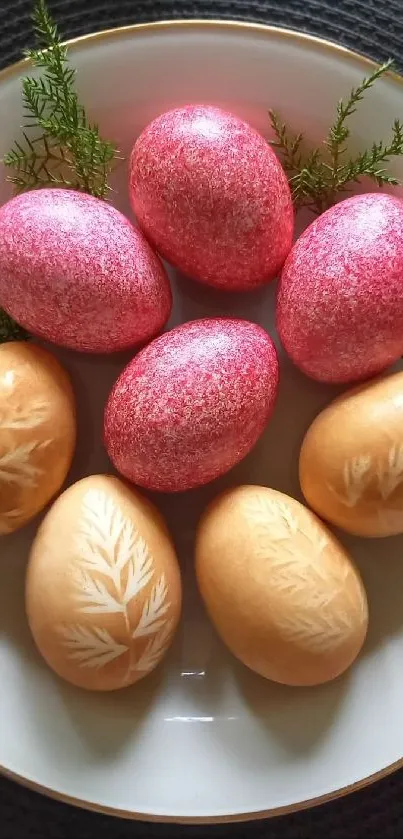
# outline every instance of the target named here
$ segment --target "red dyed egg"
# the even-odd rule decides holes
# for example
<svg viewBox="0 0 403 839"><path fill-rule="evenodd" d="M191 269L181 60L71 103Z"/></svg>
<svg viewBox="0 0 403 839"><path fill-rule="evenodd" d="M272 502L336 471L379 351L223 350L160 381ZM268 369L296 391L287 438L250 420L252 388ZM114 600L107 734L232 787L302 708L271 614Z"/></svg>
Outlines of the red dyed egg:
<svg viewBox="0 0 403 839"><path fill-rule="evenodd" d="M0 208L0 305L25 328L39 337L73 349L91 352L110 352L127 348L154 337L162 328L170 314L172 302L170 287L164 268L144 237L122 214L109 204L86 194L68 190L44 189L25 193L11 200Z"/></svg>
<svg viewBox="0 0 403 839"><path fill-rule="evenodd" d="M149 240L166 259L183 272L195 279L224 290L249 290L267 283L277 275L291 247L294 217L290 192L285 174L276 156L264 138L249 125L235 116L210 106L189 106L162 114L143 131L133 148L130 167L130 192L132 205L139 223Z"/></svg>
<svg viewBox="0 0 403 839"><path fill-rule="evenodd" d="M248 453L262 433L274 407L278 382L278 364L276 350L270 337L260 326L243 320L219 318L197 320L180 326L158 338L139 353L125 369L116 383L108 401L105 418L105 441L110 458L120 473L131 481L149 489L171 492L185 490L207 483L226 472Z"/></svg>
<svg viewBox="0 0 403 839"><path fill-rule="evenodd" d="M293 361L304 373L319 381L341 383L364 379L380 372L403 355L403 201L387 194L371 193L352 197L332 207L311 224L295 244L283 268L277 300L277 326L283 345Z"/></svg>

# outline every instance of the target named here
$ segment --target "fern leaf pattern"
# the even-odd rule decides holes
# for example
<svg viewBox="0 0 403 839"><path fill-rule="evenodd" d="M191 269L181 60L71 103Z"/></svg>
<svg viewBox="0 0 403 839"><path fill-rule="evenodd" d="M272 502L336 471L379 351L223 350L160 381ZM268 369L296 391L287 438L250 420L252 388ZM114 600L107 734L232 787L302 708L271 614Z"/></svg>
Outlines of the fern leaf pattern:
<svg viewBox="0 0 403 839"><path fill-rule="evenodd" d="M46 400L39 400L25 404L15 405L11 407L3 406L0 411L0 431L32 430L40 426L48 420L50 405Z"/></svg>
<svg viewBox="0 0 403 839"><path fill-rule="evenodd" d="M277 502L272 499L262 497L260 494L255 496L249 508L249 512L254 522L264 523L265 528L270 529L271 539L274 541L281 541L289 539L290 536L296 534L298 530L298 522L289 507L281 499Z"/></svg>
<svg viewBox="0 0 403 839"><path fill-rule="evenodd" d="M143 539L139 538L136 543L136 550L135 555L130 558L128 566L128 572L126 585L124 593L124 603L127 604L148 584L153 576L153 564L146 545Z"/></svg>
<svg viewBox="0 0 403 839"><path fill-rule="evenodd" d="M371 480L371 476L370 472L372 464L372 457L369 455L359 455L344 462L342 475L343 481L343 485L340 491L336 489L330 484L327 485L330 490L345 507L354 508L363 496Z"/></svg>
<svg viewBox="0 0 403 839"><path fill-rule="evenodd" d="M149 599L145 602L140 620L133 634L133 638L145 636L153 634L164 626L166 622L163 618L169 608L170 604L167 600L168 590L165 581L165 577L163 574L158 582L153 588Z"/></svg>
<svg viewBox="0 0 403 839"><path fill-rule="evenodd" d="M345 636L351 632L351 622L346 613L340 612L336 621L325 612L316 614L314 624L311 617L300 613L296 615L290 614L282 615L281 624L281 634L288 641L314 653L325 654L337 648Z"/></svg>
<svg viewBox="0 0 403 839"><path fill-rule="evenodd" d="M385 464L379 463L377 469L377 476L379 492L383 500L386 501L403 481L403 444L393 444L388 451Z"/></svg>
<svg viewBox="0 0 403 839"><path fill-rule="evenodd" d="M118 643L105 628L92 625L88 627L78 623L60 627L62 642L69 650L68 657L83 667L103 667L129 651L130 657L126 678L128 682L131 673L154 667L165 650L172 631L173 621L165 616L170 606L168 587L163 574L153 586L144 604L137 626L132 626L128 606L153 579L155 572L153 558L145 541L112 498L105 493L95 489L88 491L83 501L81 522L75 544L75 566L73 574L77 612L92 615L121 614L127 636L127 644ZM143 638L147 641L134 661L132 660L134 640Z"/></svg>
<svg viewBox="0 0 403 839"><path fill-rule="evenodd" d="M355 627L357 616L360 622L365 619L366 605L363 592L357 596L357 586L350 586L349 576L354 573L348 563L335 561L328 535L313 520L306 524L298 519L284 501L279 503L257 496L249 506L249 521L253 531L253 540L261 557L268 561L267 572L270 577L270 587L275 594L271 605L271 609L277 628L283 637L304 647L315 653L322 653L336 649ZM345 604L344 608L339 601L341 593Z"/></svg>
<svg viewBox="0 0 403 839"><path fill-rule="evenodd" d="M135 670L148 672L154 668L163 654L169 641L173 626L173 621L171 620L165 622L160 631L148 641L146 646L142 654L137 661L135 665Z"/></svg>
<svg viewBox="0 0 403 839"><path fill-rule="evenodd" d="M81 564L87 572L87 576L90 581L94 572L101 574L111 580L116 590L116 598L111 598L105 585L104 611L123 611L134 597L146 586L153 576L153 562L146 545L130 521L126 519L118 507L108 495L95 490L90 490L83 501L83 515L78 537L76 541L77 554ZM86 605L81 605L80 610L86 612L101 611L102 602L99 595L92 589L94 596L93 608L89 597L90 589L87 585L88 596ZM81 597L82 577L76 581ZM119 610L114 606L112 600L119 604ZM126 583L122 580L125 572L127 576Z"/></svg>
<svg viewBox="0 0 403 839"><path fill-rule="evenodd" d="M49 418L49 402L39 399L30 403L16 404L1 404L0 409L0 435L5 434L6 444L0 458L0 483L18 490L35 488L43 471L39 466L32 463L32 456L50 445L51 440L33 440L18 444L18 432L39 428ZM8 513L2 514L2 520L6 515L11 524L12 510ZM0 526L6 528L5 524Z"/></svg>
<svg viewBox="0 0 403 839"><path fill-rule="evenodd" d="M98 669L113 661L128 651L128 647L115 641L106 629L95 627L90 628L78 624L76 625L68 625L59 627L59 634L62 636L64 645L70 649L69 658L74 661L77 661L81 667Z"/></svg>
<svg viewBox="0 0 403 839"><path fill-rule="evenodd" d="M10 449L0 456L0 482L12 486L20 488L36 488L38 480L43 470L31 462L31 457L33 453L47 447L51 443L51 439L40 442L36 441L32 441Z"/></svg>
<svg viewBox="0 0 403 839"><path fill-rule="evenodd" d="M403 482L403 444L394 442L386 453L385 457L380 457L374 462L370 454L361 454L345 461L343 465L341 491L330 484L326 485L344 507L353 508L364 499L368 490L377 493L383 501L387 501L394 492Z"/></svg>
<svg viewBox="0 0 403 839"><path fill-rule="evenodd" d="M88 614L120 613L124 613L124 606L109 590L106 584L100 579L96 579L83 570L78 570L74 576L77 588L76 600L79 604L79 610Z"/></svg>

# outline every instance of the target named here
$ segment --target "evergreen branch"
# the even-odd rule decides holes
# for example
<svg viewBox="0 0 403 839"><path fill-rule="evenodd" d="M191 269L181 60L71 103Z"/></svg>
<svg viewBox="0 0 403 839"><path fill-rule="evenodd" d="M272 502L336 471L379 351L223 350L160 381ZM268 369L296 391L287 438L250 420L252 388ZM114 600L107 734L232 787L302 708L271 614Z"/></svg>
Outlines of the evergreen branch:
<svg viewBox="0 0 403 839"><path fill-rule="evenodd" d="M301 133L295 135L290 132L285 124L281 122L277 114L271 109L269 109L269 115L272 128L276 138L271 144L273 147L278 148L282 155L282 159L283 165L287 172L299 171L301 163L301 147L303 136Z"/></svg>
<svg viewBox="0 0 403 839"><path fill-rule="evenodd" d="M27 332L14 321L4 311L0 309L0 343L22 340L27 340L29 336Z"/></svg>
<svg viewBox="0 0 403 839"><path fill-rule="evenodd" d="M392 137L388 142L374 142L371 147L346 160L348 149L347 142L350 137L350 129L347 123L368 91L380 77L394 66L391 59L380 66L357 87L352 89L348 98L338 102L335 119L322 145L310 151L306 149L303 135L293 133L274 111L269 111L270 120L275 139L270 144L278 150L285 170L288 176L294 202L297 208L306 206L319 214L336 201L339 193L349 190L354 182L359 181L363 177L369 177L379 185L397 185L399 182L397 178L389 174L385 166L391 158L403 155L403 123L396 119L392 127Z"/></svg>
<svg viewBox="0 0 403 839"><path fill-rule="evenodd" d="M9 178L18 192L28 189L46 186L58 186L75 188L104 199L109 189L108 179L118 154L114 144L101 138L98 126L89 120L75 90L75 69L68 65L68 49L61 41L57 26L51 17L44 0L37 0L33 14L33 24L37 47L25 52L35 66L43 71L39 78L27 77L22 80L22 96L25 119L22 139L15 142L13 148L3 159L3 163L15 171Z"/></svg>

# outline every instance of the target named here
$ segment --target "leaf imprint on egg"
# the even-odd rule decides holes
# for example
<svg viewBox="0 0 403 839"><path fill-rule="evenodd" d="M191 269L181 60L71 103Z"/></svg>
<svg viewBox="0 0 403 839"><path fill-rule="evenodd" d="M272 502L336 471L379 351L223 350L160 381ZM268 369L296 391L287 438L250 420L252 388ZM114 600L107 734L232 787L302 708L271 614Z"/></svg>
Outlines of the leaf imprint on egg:
<svg viewBox="0 0 403 839"><path fill-rule="evenodd" d="M35 401L12 406L6 404L1 406L0 411L0 431L29 430L39 427L49 418L49 402L41 399Z"/></svg>
<svg viewBox="0 0 403 839"><path fill-rule="evenodd" d="M38 485L39 479L44 470L31 462L32 455L51 444L51 440L25 442L18 445L18 432L39 428L47 420L49 413L49 403L40 399L26 404L10 406L6 404L0 407L0 433L7 432L12 434L11 442L0 458L0 483L18 489L33 489ZM11 510L0 514L0 533L10 532L12 522L19 518L21 512L17 510Z"/></svg>
<svg viewBox="0 0 403 839"><path fill-rule="evenodd" d="M38 481L44 470L31 462L31 457L34 453L44 449L52 443L51 439L43 441L31 441L10 449L0 456L0 483L19 488L34 488L38 485Z"/></svg>
<svg viewBox="0 0 403 839"><path fill-rule="evenodd" d="M372 479L371 474L372 456L368 454L355 456L349 459L344 462L342 472L342 487L340 491L335 488L332 484L328 483L328 488L338 499L345 507L353 508L360 501Z"/></svg>
<svg viewBox="0 0 403 839"><path fill-rule="evenodd" d="M60 626L59 631L64 639L64 645L70 649L69 658L78 662L80 666L97 669L106 665L127 651L128 647L123 644L116 642L107 630L99 627L89 627L77 624L77 625Z"/></svg>
<svg viewBox="0 0 403 839"><path fill-rule="evenodd" d="M349 508L353 508L362 500L370 486L379 494L382 500L386 501L403 482L403 444L393 443L386 453L386 457L379 457L373 466L373 458L370 454L359 455L346 460L343 465L342 476L342 489L337 489L330 483L326 485L340 503Z"/></svg>
<svg viewBox="0 0 403 839"><path fill-rule="evenodd" d="M130 653L130 662L126 679L134 671L147 671L155 666L166 650L172 633L174 621L165 616L170 607L168 586L163 573L152 587L149 596L145 601L137 625L132 625L128 606L153 579L155 573L154 560L145 541L131 522L107 494L97 490L89 490L83 501L81 522L75 542L76 560L74 564L73 577L76 589L75 598L78 613L95 614L121 614L128 644L118 643L104 628L92 625L83 627L77 623L60 627L63 644L71 650L67 656L78 662L81 667L101 668L125 653ZM133 640L145 638L136 660L132 660ZM100 653L100 642L104 646Z"/></svg>
<svg viewBox="0 0 403 839"><path fill-rule="evenodd" d="M355 581L354 570L347 561L342 561L335 555L329 537L313 519L303 525L286 502L263 498L258 494L248 506L248 516L253 534L252 540L257 549L258 555L267 560L267 571L270 588L275 594L269 606L277 629L283 638L312 652L321 654L336 649L356 628L358 619L360 623L366 622L366 600L359 581Z"/></svg>
<svg viewBox="0 0 403 839"><path fill-rule="evenodd" d="M387 454L386 463L379 462L377 469L377 476L379 491L383 500L387 500L389 497L403 481L403 444L394 443L390 448Z"/></svg>

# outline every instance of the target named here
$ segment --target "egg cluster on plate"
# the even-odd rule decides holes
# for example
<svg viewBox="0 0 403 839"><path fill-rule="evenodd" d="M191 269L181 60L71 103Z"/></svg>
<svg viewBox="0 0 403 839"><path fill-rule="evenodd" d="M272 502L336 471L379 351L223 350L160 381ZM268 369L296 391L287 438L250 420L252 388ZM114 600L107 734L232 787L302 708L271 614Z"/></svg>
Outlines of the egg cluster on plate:
<svg viewBox="0 0 403 839"><path fill-rule="evenodd" d="M26 614L37 647L51 668L73 684L92 690L113 690L136 682L155 668L169 649L181 612L181 575L171 537L158 510L138 488L168 493L190 490L222 476L248 454L263 432L274 410L281 377L275 344L265 330L250 321L223 317L191 321L160 335L173 306L169 280L160 256L189 277L214 289L248 292L280 277L276 305L277 328L286 352L301 372L321 382L356 385L339 396L311 423L300 452L300 485L309 507L273 488L249 485L234 487L216 497L202 516L196 536L194 571L210 618L232 654L261 676L289 685L315 685L339 676L357 657L367 633L368 609L364 586L350 556L322 520L365 538L403 533L403 373L383 373L403 354L403 201L385 193L357 195L337 204L314 221L293 245L294 214L288 181L278 159L263 137L235 116L210 106L188 106L161 115L145 129L135 143L130 160L129 193L137 227L107 202L71 190L40 189L17 196L0 208L0 306L35 337L77 351L102 354L132 348L137 352L118 378L105 406L104 444L119 477L95 474L72 485L54 501L68 474L76 443L75 397L67 375L53 355L34 341L8 343L0 346L0 534L10 534L26 524L52 501L32 544L26 576Z"/></svg>

